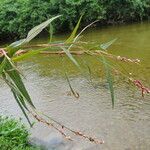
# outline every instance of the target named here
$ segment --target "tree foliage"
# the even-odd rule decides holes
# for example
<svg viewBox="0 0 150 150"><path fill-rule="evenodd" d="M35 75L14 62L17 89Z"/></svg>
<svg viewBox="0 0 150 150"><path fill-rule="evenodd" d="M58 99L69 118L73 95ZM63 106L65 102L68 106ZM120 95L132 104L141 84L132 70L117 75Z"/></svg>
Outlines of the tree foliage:
<svg viewBox="0 0 150 150"><path fill-rule="evenodd" d="M31 0L1 0L0 5L0 39L4 41L4 38L16 38L25 37L25 35L30 29L51 17L61 14L63 16L55 22L55 31L61 32L61 30L65 31L72 30L77 22L79 17L84 13L81 26L86 25L93 21L98 19L102 21L100 23L104 24L111 23L111 24L138 21L140 21L144 19L148 19L148 16L150 16L150 0Z"/></svg>

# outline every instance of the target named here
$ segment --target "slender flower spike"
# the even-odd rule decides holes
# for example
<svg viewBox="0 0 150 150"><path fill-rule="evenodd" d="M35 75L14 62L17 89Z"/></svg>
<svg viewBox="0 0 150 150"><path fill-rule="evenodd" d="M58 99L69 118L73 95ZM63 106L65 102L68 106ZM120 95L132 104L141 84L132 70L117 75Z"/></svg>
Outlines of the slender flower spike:
<svg viewBox="0 0 150 150"><path fill-rule="evenodd" d="M133 81L133 82L137 87L141 89L142 95L143 98L145 93L146 94L147 92L147 94L150 93L150 89L144 86L141 82L142 81L136 80Z"/></svg>

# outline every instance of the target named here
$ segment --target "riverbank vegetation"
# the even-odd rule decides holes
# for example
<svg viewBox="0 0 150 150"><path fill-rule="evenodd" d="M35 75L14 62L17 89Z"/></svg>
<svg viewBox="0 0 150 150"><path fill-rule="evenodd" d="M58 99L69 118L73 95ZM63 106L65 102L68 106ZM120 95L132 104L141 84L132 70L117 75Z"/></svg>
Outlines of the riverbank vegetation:
<svg viewBox="0 0 150 150"><path fill-rule="evenodd" d="M6 117L4 117L0 116L0 149L3 150L38 150L38 148L36 147L34 147L28 144L28 140L29 134L27 128L22 124L20 120L16 120L12 118Z"/></svg>
<svg viewBox="0 0 150 150"><path fill-rule="evenodd" d="M120 23L125 23L146 20L148 20L150 15L150 0L123 0L125 1L119 0L31 0L0 0L0 40L19 38L25 37L27 32L32 28L37 25L51 17L62 14L62 17L56 20L54 24L54 28L55 32L66 31L72 30L77 22L79 17L84 13L82 21L81 27L85 26L91 22L95 20L100 20L97 25L115 24Z"/></svg>

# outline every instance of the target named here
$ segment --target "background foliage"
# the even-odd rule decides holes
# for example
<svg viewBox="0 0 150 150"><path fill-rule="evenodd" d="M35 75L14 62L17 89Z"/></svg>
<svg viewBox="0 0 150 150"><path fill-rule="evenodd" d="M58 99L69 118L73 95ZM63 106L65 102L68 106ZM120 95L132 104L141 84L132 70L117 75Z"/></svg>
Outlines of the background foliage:
<svg viewBox="0 0 150 150"><path fill-rule="evenodd" d="M37 150L40 148L36 148L28 144L28 137L29 135L27 130L25 126L20 123L20 121L17 121L13 119L5 117L1 117L0 115L0 149L3 150Z"/></svg>
<svg viewBox="0 0 150 150"><path fill-rule="evenodd" d="M55 22L55 31L59 32L63 30L63 31L67 31L72 29L77 22L80 16L84 14L82 21L81 27L88 24L94 20L99 19L101 20L100 24L111 24L128 22L139 21L146 19L150 16L150 0L1 0L0 3L0 39L3 40L10 38L18 38L26 36L27 31L28 31L35 26L48 19L59 14L64 15Z"/></svg>

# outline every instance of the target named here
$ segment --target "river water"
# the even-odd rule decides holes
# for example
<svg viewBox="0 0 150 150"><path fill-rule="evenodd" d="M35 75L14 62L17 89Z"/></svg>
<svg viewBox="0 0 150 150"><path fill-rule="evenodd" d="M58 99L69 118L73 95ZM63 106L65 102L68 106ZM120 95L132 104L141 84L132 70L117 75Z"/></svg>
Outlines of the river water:
<svg viewBox="0 0 150 150"><path fill-rule="evenodd" d="M45 126L37 122L31 131L31 137L35 143L43 145L50 148L48 149L65 150L134 150L148 150L150 147L150 97L148 94L143 99L140 92L136 87L126 84L127 80L121 77L116 74L114 79L115 85L114 84L115 94L115 108L112 109L111 99L110 94L108 89L108 85L105 81L102 65L94 58L90 56L74 56L81 65L83 69L82 73L73 65L67 57L63 57L64 66L62 63L62 59L60 56L52 55L40 55L19 63L18 67L25 76L25 84L37 108L61 123L75 130L79 130L88 135L94 136L105 141L105 143L101 145L93 144L81 138L78 138L72 135L75 140L72 142L64 140L56 131ZM135 79L140 79L146 86L150 87L150 68L149 64L150 58L150 23L140 23L142 24L137 24L117 26L101 28L93 28L86 31L82 40L87 41L92 41L102 43L117 38L117 41L109 49L110 53L117 55L133 58L140 58L142 66L128 63L127 64L119 63L122 67L119 66L119 69L126 68L125 72L131 73ZM0 81L0 98L1 104L0 109L0 113L6 115L12 115L16 117L22 117L22 113L17 106L13 97L10 91L3 81ZM74 98L70 93L69 86L63 74L67 72L72 86L80 95L79 99ZM53 37L58 40L61 40L68 36L68 34ZM37 39L36 42L44 42L48 40ZM90 75L88 69L86 63L91 69L91 73Z"/></svg>

